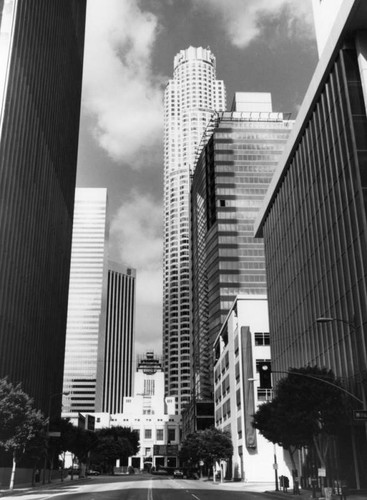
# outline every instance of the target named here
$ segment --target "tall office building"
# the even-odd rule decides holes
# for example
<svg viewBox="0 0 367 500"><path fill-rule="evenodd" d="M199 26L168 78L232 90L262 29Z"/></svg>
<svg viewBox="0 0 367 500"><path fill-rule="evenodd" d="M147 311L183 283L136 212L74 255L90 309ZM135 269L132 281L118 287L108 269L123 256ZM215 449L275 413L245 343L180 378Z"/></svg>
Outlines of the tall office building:
<svg viewBox="0 0 367 500"><path fill-rule="evenodd" d="M135 289L136 273L135 269L113 263L110 261L108 267L108 276L105 321L105 345L100 347L100 353L98 361L97 380L97 411L112 413L123 413L123 398L132 395L133 379L134 339L135 317Z"/></svg>
<svg viewBox="0 0 367 500"><path fill-rule="evenodd" d="M273 365L276 372L307 365L331 368L341 379L346 389L355 396L348 398L352 407L366 410L367 382L367 217L366 195L367 189L366 160L367 142L366 83L367 57L367 3L363 0L343 0L330 28L328 39L324 41L320 59L301 107L291 136L274 176L256 225L257 236L264 238L268 285L269 314ZM345 433L341 449L339 467L352 487L367 487L366 426L351 419L350 434ZM334 1L323 0L319 8L332 9Z"/></svg>
<svg viewBox="0 0 367 500"><path fill-rule="evenodd" d="M105 342L105 300L107 288L108 258L107 188L77 188L75 196L75 208L72 245L68 310L65 353L63 413L96 412L97 365Z"/></svg>
<svg viewBox="0 0 367 500"><path fill-rule="evenodd" d="M264 247L262 241L253 237L253 226L280 156L283 151L293 123L281 114L272 111L271 95L267 93L236 93L231 111L220 113L214 119L214 131L201 152L193 177L191 190L192 278L193 352L194 392L196 400L213 400L213 344L237 294L266 295L266 281Z"/></svg>
<svg viewBox="0 0 367 500"><path fill-rule="evenodd" d="M213 112L225 109L226 97L223 81L216 80L216 60L210 49L190 47L179 52L174 59L174 73L165 90L164 171L164 234L163 337L163 350L164 368L166 377L165 384L166 395L176 397L179 412L182 404L190 400L190 361L191 357L190 338L190 290L189 237L189 191L190 175L194 168L197 148Z"/></svg>
<svg viewBox="0 0 367 500"><path fill-rule="evenodd" d="M123 409L123 397L131 395L133 370L133 349L135 318L135 270L108 260L108 245L109 229L107 193L106 188L79 188L76 190L71 263L64 377L63 414L69 416L80 412L87 413L100 412L121 413Z"/></svg>
<svg viewBox="0 0 367 500"><path fill-rule="evenodd" d="M56 414L60 407L62 386L72 226L78 141L86 3L82 0L65 0L61 2L46 0L2 0L0 4L0 255L0 376L8 376L13 383L22 382L24 389L34 398L35 404L47 414L50 401Z"/></svg>

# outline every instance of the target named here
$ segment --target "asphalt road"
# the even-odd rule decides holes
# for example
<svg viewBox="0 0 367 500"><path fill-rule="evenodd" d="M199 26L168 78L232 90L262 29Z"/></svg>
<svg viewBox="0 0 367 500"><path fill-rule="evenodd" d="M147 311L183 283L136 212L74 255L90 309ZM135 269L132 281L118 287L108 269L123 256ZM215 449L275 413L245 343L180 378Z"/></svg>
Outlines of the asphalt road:
<svg viewBox="0 0 367 500"><path fill-rule="evenodd" d="M46 488L39 488L22 492L14 492L13 497L19 500L46 500L50 499L61 500L241 500L256 500L269 499L269 495L258 492L244 491L240 484L231 486L227 485L214 484L199 480L173 479L168 477L150 476L127 476L113 477L101 476L82 480L69 481L62 483L54 483Z"/></svg>

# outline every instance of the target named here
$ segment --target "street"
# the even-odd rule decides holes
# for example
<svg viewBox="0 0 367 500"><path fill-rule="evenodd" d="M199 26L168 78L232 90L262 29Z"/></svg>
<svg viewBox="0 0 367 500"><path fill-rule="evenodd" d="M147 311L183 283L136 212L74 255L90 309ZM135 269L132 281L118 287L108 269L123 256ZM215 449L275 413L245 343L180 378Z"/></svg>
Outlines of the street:
<svg viewBox="0 0 367 500"><path fill-rule="evenodd" d="M253 486L255 491L251 491L242 483L229 483L221 484L198 480L174 479L166 477L142 476L125 476L113 477L102 476L81 480L67 481L63 483L54 483L44 488L40 487L22 492L15 492L10 496L14 496L19 500L46 500L50 499L71 500L200 500L259 500L270 497L260 492L267 490L266 486ZM8 496L7 492L3 496Z"/></svg>

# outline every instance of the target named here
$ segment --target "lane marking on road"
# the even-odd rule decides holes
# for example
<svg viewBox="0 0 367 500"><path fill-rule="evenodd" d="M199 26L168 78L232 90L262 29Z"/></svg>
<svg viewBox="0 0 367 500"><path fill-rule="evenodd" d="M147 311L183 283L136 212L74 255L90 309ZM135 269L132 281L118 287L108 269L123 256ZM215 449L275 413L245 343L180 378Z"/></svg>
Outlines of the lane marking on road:
<svg viewBox="0 0 367 500"><path fill-rule="evenodd" d="M153 500L153 489L152 480L151 480L148 487L147 498L147 500Z"/></svg>
<svg viewBox="0 0 367 500"><path fill-rule="evenodd" d="M200 500L200 498L193 494L191 494L196 500Z"/></svg>

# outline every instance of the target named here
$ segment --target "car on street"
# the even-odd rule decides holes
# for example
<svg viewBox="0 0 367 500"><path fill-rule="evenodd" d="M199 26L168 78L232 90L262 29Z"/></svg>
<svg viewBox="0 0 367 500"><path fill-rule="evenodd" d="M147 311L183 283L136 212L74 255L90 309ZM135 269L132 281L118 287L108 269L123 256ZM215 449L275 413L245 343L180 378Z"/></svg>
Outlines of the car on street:
<svg viewBox="0 0 367 500"><path fill-rule="evenodd" d="M87 473L87 475L92 476L96 476L100 475L100 472L96 470L88 470Z"/></svg>
<svg viewBox="0 0 367 500"><path fill-rule="evenodd" d="M177 469L176 469L173 474L173 477L177 479L182 479L184 476L183 472L181 470Z"/></svg>

